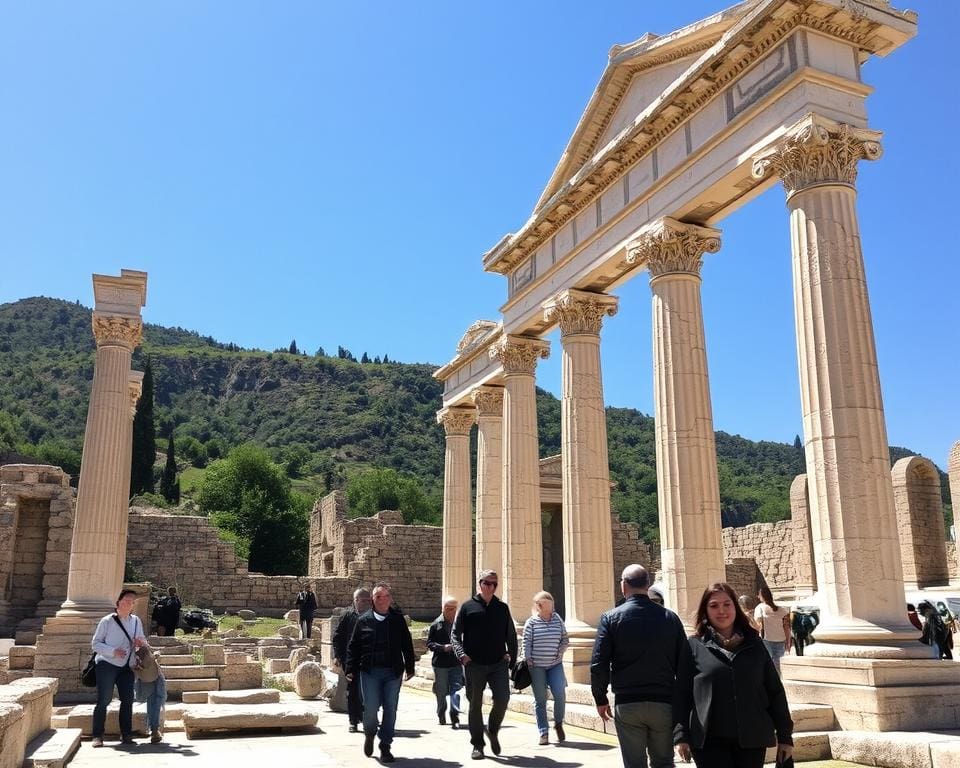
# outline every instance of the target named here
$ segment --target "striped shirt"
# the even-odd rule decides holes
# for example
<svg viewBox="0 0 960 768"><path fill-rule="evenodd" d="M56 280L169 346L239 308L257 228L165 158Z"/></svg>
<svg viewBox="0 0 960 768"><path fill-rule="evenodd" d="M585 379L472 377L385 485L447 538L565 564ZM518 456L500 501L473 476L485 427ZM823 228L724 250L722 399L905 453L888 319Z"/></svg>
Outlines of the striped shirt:
<svg viewBox="0 0 960 768"><path fill-rule="evenodd" d="M569 643L568 635L563 621L555 611L549 620L545 620L536 615L528 619L524 625L523 636L524 655L528 662L532 662L532 666L547 668L551 667L562 661L562 656Z"/></svg>

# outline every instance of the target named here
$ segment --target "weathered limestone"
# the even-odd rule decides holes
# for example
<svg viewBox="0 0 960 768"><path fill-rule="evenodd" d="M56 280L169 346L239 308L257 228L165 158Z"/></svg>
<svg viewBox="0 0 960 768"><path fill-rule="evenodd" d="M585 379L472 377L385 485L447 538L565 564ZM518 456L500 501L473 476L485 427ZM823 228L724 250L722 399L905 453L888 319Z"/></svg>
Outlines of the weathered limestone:
<svg viewBox="0 0 960 768"><path fill-rule="evenodd" d="M795 594L800 595L812 594L817 588L810 518L809 497L806 473L796 476L790 487L790 501L792 525L792 558L794 569L794 577L793 586Z"/></svg>
<svg viewBox="0 0 960 768"><path fill-rule="evenodd" d="M259 689L242 689L226 691L218 691L204 692L204 703L215 704L253 704L280 703L280 691L273 688Z"/></svg>
<svg viewBox="0 0 960 768"><path fill-rule="evenodd" d="M503 548L500 598L515 605L514 610L529 603L535 593L542 588L542 546L539 473L539 449L536 408L535 370L538 359L549 356L549 343L536 338L504 335L490 347L489 357L498 359L503 368L504 381L502 467Z"/></svg>
<svg viewBox="0 0 960 768"><path fill-rule="evenodd" d="M452 595L462 601L473 593L473 548L470 489L470 431L476 419L475 410L468 408L444 408L437 413L437 420L443 427L446 435L443 516L443 555L442 590L444 595Z"/></svg>
<svg viewBox="0 0 960 768"><path fill-rule="evenodd" d="M791 230L796 325L812 532L821 598L821 623L817 630L818 651L825 651L824 641L860 644L887 643L916 638L905 617L903 602L903 577L889 465L888 446L873 333L856 210L855 180L858 160L880 157L880 134L809 114L753 160L754 176L777 173L786 188Z"/></svg>
<svg viewBox="0 0 960 768"><path fill-rule="evenodd" d="M609 575L614 567L610 520L610 482L600 356L600 331L604 317L617 312L617 298L568 288L544 304L544 320L560 325L562 348L561 430L563 557L564 561L566 624L572 640L566 666L573 682L587 682L589 678L589 658L596 626L602 614L614 601Z"/></svg>
<svg viewBox="0 0 960 768"><path fill-rule="evenodd" d="M948 477L951 499L954 509L960 508L960 440L952 446L948 460ZM960 567L960 547L956 547L955 567ZM960 524L954 516L954 532L960 531Z"/></svg>
<svg viewBox="0 0 960 768"><path fill-rule="evenodd" d="M476 571L484 569L494 570L499 574L502 569L503 505L502 482L503 387L482 386L473 393L473 401L477 409L478 436L477 441L476 526Z"/></svg>
<svg viewBox="0 0 960 768"><path fill-rule="evenodd" d="M129 418L123 425L123 431L120 440L124 453L119 466L120 471L126 478L126 488L130 489L130 477L132 461L133 422L142 390L143 372L130 370L128 374ZM114 578L116 582L122 585L124 580L125 564L125 555L127 547L129 516L126 512L122 516L119 533L119 550L122 554L114 564L116 572Z"/></svg>
<svg viewBox="0 0 960 768"><path fill-rule="evenodd" d="M700 293L702 256L706 252L715 253L720 249L719 231L664 218L642 229L627 250L627 262L647 265L653 297L654 379L658 496L662 557L662 576L667 592L666 601L688 625L691 621L704 586L724 578L718 478Z"/></svg>
<svg viewBox="0 0 960 768"><path fill-rule="evenodd" d="M0 703L16 704L23 708L24 716L24 731L26 744L31 741L44 731L50 727L53 699L58 687L58 679L46 677L33 677L16 680L6 685L0 686Z"/></svg>
<svg viewBox="0 0 960 768"><path fill-rule="evenodd" d="M191 739L198 735L221 731L273 728L288 729L298 729L311 728L317 724L318 713L308 705L292 703L245 705L208 705L202 708L190 709L183 712L183 720L186 736Z"/></svg>
<svg viewBox="0 0 960 768"><path fill-rule="evenodd" d="M945 542L946 537L944 524L939 473L932 462L922 457L913 456L900 459L892 468L892 479L905 584L919 588L949 584L949 573Z"/></svg>
<svg viewBox="0 0 960 768"><path fill-rule="evenodd" d="M301 699L313 699L321 695L325 692L327 684L323 669L316 661L304 661L293 669L293 680L294 690Z"/></svg>

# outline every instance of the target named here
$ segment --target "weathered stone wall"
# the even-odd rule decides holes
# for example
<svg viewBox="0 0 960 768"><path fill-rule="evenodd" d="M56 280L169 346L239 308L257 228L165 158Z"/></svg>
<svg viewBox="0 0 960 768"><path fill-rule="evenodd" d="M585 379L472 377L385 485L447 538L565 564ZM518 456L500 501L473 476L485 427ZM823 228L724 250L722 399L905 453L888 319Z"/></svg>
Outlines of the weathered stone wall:
<svg viewBox="0 0 960 768"><path fill-rule="evenodd" d="M635 563L642 565L653 575L660 569L660 549L652 546L639 538L639 530L637 524L630 522L622 522L613 514L611 518L612 531L614 571L613 575L614 589L614 599L620 598L620 575L626 566Z"/></svg>
<svg viewBox="0 0 960 768"><path fill-rule="evenodd" d="M945 534L939 473L932 462L922 457L913 456L901 459L892 467L892 479L904 578L906 585L921 587L946 585L950 577L945 546Z"/></svg>
<svg viewBox="0 0 960 768"><path fill-rule="evenodd" d="M794 534L792 521L782 521L775 523L759 523L737 528L724 528L722 531L725 559L728 563L743 558L755 560L761 574L772 589L792 589L794 581L793 559L795 554L793 546Z"/></svg>

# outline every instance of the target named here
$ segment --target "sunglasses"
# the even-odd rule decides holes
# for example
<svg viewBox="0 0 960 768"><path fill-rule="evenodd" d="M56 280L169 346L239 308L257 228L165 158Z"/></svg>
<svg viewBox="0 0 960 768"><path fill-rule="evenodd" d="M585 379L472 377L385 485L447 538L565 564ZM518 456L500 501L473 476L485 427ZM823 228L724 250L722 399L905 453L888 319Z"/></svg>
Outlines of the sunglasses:
<svg viewBox="0 0 960 768"><path fill-rule="evenodd" d="M480 580L480 584L484 586L495 588L498 586L498 582L485 580Z"/></svg>

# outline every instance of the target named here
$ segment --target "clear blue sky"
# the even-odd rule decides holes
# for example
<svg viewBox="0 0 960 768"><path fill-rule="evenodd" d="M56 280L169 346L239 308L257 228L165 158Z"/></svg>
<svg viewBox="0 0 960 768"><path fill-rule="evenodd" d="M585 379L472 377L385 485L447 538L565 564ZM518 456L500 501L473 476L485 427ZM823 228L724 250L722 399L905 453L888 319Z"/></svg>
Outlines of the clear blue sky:
<svg viewBox="0 0 960 768"><path fill-rule="evenodd" d="M495 315L505 296L504 277L482 273L480 256L506 232L517 230L532 210L604 67L608 49L649 32L666 33L721 9L724 1L475 3L427 2L224 2L123 3L3 3L0 19L0 303L41 294L92 304L90 273L132 268L149 271L147 321L184 327L249 347L345 348L399 360L444 363L469 323ZM950 0L911 0L920 15L920 36L889 57L869 62L863 78L877 90L868 100L871 127L885 131L883 159L861 164L859 209L891 444L908 445L944 466L950 444L960 439L957 220L958 153L954 55L960 5ZM791 441L801 428L791 294L788 225L782 191L777 187L723 222L724 248L704 266L703 296L716 428L756 439ZM604 374L607 403L652 412L650 291L644 275L620 289L621 311L604 329ZM559 338L553 357L540 368L539 384L556 393L559 388Z"/></svg>

